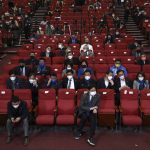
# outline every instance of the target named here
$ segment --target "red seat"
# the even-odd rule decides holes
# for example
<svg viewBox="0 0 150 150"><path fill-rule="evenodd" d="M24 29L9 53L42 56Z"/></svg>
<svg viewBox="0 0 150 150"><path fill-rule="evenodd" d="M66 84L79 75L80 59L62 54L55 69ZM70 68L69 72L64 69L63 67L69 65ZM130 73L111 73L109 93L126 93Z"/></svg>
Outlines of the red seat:
<svg viewBox="0 0 150 150"><path fill-rule="evenodd" d="M98 108L99 121L100 125L104 126L108 126L113 127L115 126L115 114L116 110L115 105L114 94L115 94L113 89L99 89L98 91L100 94L100 99L101 97L100 101L99 110Z"/></svg>
<svg viewBox="0 0 150 150"><path fill-rule="evenodd" d="M31 110L32 104L32 99L31 90L29 89L15 89L14 91L14 95L19 97L20 99L25 101L27 104L28 109Z"/></svg>
<svg viewBox="0 0 150 150"><path fill-rule="evenodd" d="M9 89L0 89L0 114L7 114L7 105L8 103L11 99L12 95L12 91Z"/></svg>
<svg viewBox="0 0 150 150"><path fill-rule="evenodd" d="M75 108L75 90L69 89L59 89L58 94L58 108L57 113L56 124L60 125L64 124L62 125L73 125L75 122L74 114Z"/></svg>
<svg viewBox="0 0 150 150"><path fill-rule="evenodd" d="M28 50L32 50L33 48L33 44L23 44L22 47L23 49Z"/></svg>
<svg viewBox="0 0 150 150"><path fill-rule="evenodd" d="M143 71L146 73L150 73L150 65L144 65L143 67Z"/></svg>
<svg viewBox="0 0 150 150"><path fill-rule="evenodd" d="M123 66L127 69L128 73L139 73L137 72L141 71L141 67L139 65L133 64L124 64Z"/></svg>
<svg viewBox="0 0 150 150"><path fill-rule="evenodd" d="M55 56L57 57L53 57L52 60L52 64L64 64L64 62L65 58L61 56Z"/></svg>
<svg viewBox="0 0 150 150"><path fill-rule="evenodd" d="M139 105L138 99L139 91L137 90L129 89L125 89L127 90L122 90L120 95L121 103L120 109L121 113L121 121L122 125L135 126L140 126L142 124L142 120L140 116Z"/></svg>
<svg viewBox="0 0 150 150"><path fill-rule="evenodd" d="M107 58L103 56L99 56L95 57L95 63L98 64L106 64L107 60Z"/></svg>
<svg viewBox="0 0 150 150"><path fill-rule="evenodd" d="M38 105L37 114L36 123L40 125L50 125L54 124L55 117L56 105L56 93L54 89L44 90L45 89L40 89L39 92L39 101Z"/></svg>

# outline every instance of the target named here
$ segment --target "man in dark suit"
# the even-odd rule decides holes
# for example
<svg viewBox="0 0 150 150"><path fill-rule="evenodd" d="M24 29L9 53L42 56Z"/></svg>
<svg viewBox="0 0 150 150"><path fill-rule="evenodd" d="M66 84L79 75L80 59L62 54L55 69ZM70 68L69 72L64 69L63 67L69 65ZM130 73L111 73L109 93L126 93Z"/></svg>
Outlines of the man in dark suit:
<svg viewBox="0 0 150 150"><path fill-rule="evenodd" d="M95 85L96 87L96 82L93 78L92 80L91 73L89 70L86 70L84 73L84 78L80 80L80 88L88 88L92 85Z"/></svg>
<svg viewBox="0 0 150 150"><path fill-rule="evenodd" d="M57 75L54 73L53 73L41 83L41 88L47 89L52 88L56 90L58 90L61 86L60 82L57 78Z"/></svg>
<svg viewBox="0 0 150 150"><path fill-rule="evenodd" d="M114 87L113 74L111 71L107 71L105 77L101 78L97 81L97 89L102 89L106 88L109 89L113 89Z"/></svg>
<svg viewBox="0 0 150 150"><path fill-rule="evenodd" d="M68 44L80 44L80 42L77 38L76 35L73 34L70 38L68 42Z"/></svg>
<svg viewBox="0 0 150 150"><path fill-rule="evenodd" d="M71 51L67 53L66 58L64 63L66 67L68 64L73 65L79 65L80 63L79 64L79 59L77 57L73 57L73 55Z"/></svg>
<svg viewBox="0 0 150 150"><path fill-rule="evenodd" d="M42 51L40 55L42 56L40 57L53 57L54 56L54 52L53 54L51 47L49 46L44 50L46 51Z"/></svg>
<svg viewBox="0 0 150 150"><path fill-rule="evenodd" d="M77 90L79 86L78 83L79 85L77 78L76 80L73 76L73 71L71 70L67 70L66 73L67 77L62 80L62 85L61 83L62 88L73 89Z"/></svg>
<svg viewBox="0 0 150 150"><path fill-rule="evenodd" d="M40 58L38 66L33 68L33 72L36 74L41 75L46 75L50 74L51 71L49 67L47 66L46 66L44 58Z"/></svg>
<svg viewBox="0 0 150 150"><path fill-rule="evenodd" d="M23 126L24 134L24 145L27 145L29 142L29 137L28 139L29 134L28 129L29 131L28 115L28 112L27 107L25 102L20 100L17 96L13 96L10 102L8 102L7 113L8 113L7 126L6 124L8 135L8 137L6 142L7 144L11 143L12 140L13 128L17 126L17 125L21 125Z"/></svg>
<svg viewBox="0 0 150 150"><path fill-rule="evenodd" d="M119 106L120 104L120 91L124 89L132 88L133 86L131 81L127 78L126 78L123 70L118 70L117 73L117 75L114 80L114 89L116 93L116 105Z"/></svg>
<svg viewBox="0 0 150 150"><path fill-rule="evenodd" d="M25 87L26 86L25 88L28 89L30 89L32 94L32 103L33 109L36 105L37 107L38 101L38 94L39 84L38 80L35 75L36 74L30 74L29 79L26 83Z"/></svg>
<svg viewBox="0 0 150 150"><path fill-rule="evenodd" d="M16 75L25 76L29 76L30 72L30 68L25 65L25 61L21 59L19 62L20 63L19 66L18 66L13 69Z"/></svg>
<svg viewBox="0 0 150 150"><path fill-rule="evenodd" d="M14 71L10 71L9 76L9 77L6 82L7 88L10 89L15 90L16 89L20 89L21 87L21 80L20 79L16 77L16 75Z"/></svg>
<svg viewBox="0 0 150 150"><path fill-rule="evenodd" d="M38 61L39 62L37 58L36 60L35 53L33 52L30 53L30 58L26 60L26 65L32 65L33 66L38 65Z"/></svg>
<svg viewBox="0 0 150 150"><path fill-rule="evenodd" d="M148 64L150 64L150 61L148 59L147 61L146 54L145 53L141 53L140 59L137 61L137 64L142 66Z"/></svg>
<svg viewBox="0 0 150 150"><path fill-rule="evenodd" d="M87 120L90 122L90 127L89 136L87 140L87 141L91 146L95 146L95 144L93 138L95 134L97 119L97 112L99 104L100 99L100 95L97 93L96 92L96 87L92 85L89 88L89 92L84 94L83 95L81 98L78 115L80 117L80 121L79 125L75 134L75 139L79 139L81 137L83 128Z"/></svg>

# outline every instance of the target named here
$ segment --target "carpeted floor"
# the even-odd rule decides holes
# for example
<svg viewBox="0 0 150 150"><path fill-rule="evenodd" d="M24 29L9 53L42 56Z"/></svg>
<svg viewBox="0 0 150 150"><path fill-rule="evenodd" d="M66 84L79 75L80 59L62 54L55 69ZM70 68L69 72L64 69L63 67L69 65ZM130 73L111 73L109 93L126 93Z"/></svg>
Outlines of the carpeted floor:
<svg viewBox="0 0 150 150"><path fill-rule="evenodd" d="M71 131L53 131L37 132L33 132L30 137L30 144L24 148L23 143L23 137L20 135L15 136L15 137L12 143L8 145L5 142L7 135L6 137L6 132L3 131L0 135L0 145L1 145L0 149L3 150L89 150L93 149L100 150L149 150L150 148L150 131L143 131L139 133L138 133L131 131L127 131L119 132L104 130L98 130L95 137L96 145L97 146L93 147L89 146L86 142L86 138L87 138L86 134L79 140L75 140Z"/></svg>

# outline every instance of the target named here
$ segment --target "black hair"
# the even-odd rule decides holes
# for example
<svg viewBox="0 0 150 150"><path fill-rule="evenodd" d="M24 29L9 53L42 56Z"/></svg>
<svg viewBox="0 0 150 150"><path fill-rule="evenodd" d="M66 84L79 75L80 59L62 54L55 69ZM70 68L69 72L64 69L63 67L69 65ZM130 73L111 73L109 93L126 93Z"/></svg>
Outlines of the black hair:
<svg viewBox="0 0 150 150"><path fill-rule="evenodd" d="M66 74L71 73L73 74L73 70L68 70L67 69Z"/></svg>
<svg viewBox="0 0 150 150"><path fill-rule="evenodd" d="M125 73L123 72L125 71L120 69L117 71L117 75L118 74L121 72Z"/></svg>
<svg viewBox="0 0 150 150"><path fill-rule="evenodd" d="M12 96L11 101L11 102L16 103L20 101L19 97L17 96Z"/></svg>

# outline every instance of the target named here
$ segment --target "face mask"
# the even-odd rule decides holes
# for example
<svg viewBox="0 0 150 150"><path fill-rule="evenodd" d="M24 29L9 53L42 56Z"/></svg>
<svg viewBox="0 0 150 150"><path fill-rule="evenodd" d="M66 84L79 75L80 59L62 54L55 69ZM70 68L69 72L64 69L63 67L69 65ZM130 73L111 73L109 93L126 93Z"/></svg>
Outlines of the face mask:
<svg viewBox="0 0 150 150"><path fill-rule="evenodd" d="M68 79L72 79L72 75L68 75L67 77Z"/></svg>
<svg viewBox="0 0 150 150"><path fill-rule="evenodd" d="M15 105L11 105L16 109L19 107L19 104Z"/></svg>
<svg viewBox="0 0 150 150"><path fill-rule="evenodd" d="M29 81L31 84L35 81L33 79L29 79Z"/></svg>
<svg viewBox="0 0 150 150"><path fill-rule="evenodd" d="M144 77L138 77L139 80L142 81L144 80Z"/></svg>
<svg viewBox="0 0 150 150"><path fill-rule="evenodd" d="M67 57L69 58L67 59L72 59L74 57L71 55Z"/></svg>
<svg viewBox="0 0 150 150"><path fill-rule="evenodd" d="M96 95L96 91L91 91L90 94L92 96Z"/></svg>
<svg viewBox="0 0 150 150"><path fill-rule="evenodd" d="M112 76L108 76L108 80L112 80L113 77Z"/></svg>
<svg viewBox="0 0 150 150"><path fill-rule="evenodd" d="M121 75L119 78L122 80L125 78L124 75Z"/></svg>
<svg viewBox="0 0 150 150"><path fill-rule="evenodd" d="M86 68L87 66L86 65L82 65L82 68Z"/></svg>
<svg viewBox="0 0 150 150"><path fill-rule="evenodd" d="M71 70L72 68L71 67L67 67L67 70Z"/></svg>
<svg viewBox="0 0 150 150"><path fill-rule="evenodd" d="M10 77L10 80L14 81L16 78L17 77Z"/></svg>
<svg viewBox="0 0 150 150"><path fill-rule="evenodd" d="M46 50L47 53L51 52L49 51L51 50Z"/></svg>
<svg viewBox="0 0 150 150"><path fill-rule="evenodd" d="M90 78L90 76L85 76L85 80L89 80Z"/></svg>
<svg viewBox="0 0 150 150"><path fill-rule="evenodd" d="M64 47L62 46L64 45L60 44L59 43L58 48L62 49Z"/></svg>
<svg viewBox="0 0 150 150"><path fill-rule="evenodd" d="M115 65L118 69L120 66L120 64L115 64Z"/></svg>

